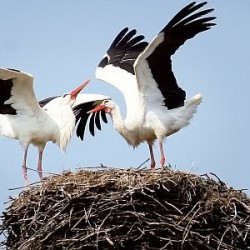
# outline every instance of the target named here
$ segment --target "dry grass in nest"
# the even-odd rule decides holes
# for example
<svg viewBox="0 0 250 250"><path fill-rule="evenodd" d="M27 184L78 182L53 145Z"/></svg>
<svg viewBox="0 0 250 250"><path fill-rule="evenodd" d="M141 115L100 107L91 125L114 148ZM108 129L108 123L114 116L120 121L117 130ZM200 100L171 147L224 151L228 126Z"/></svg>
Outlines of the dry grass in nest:
<svg viewBox="0 0 250 250"><path fill-rule="evenodd" d="M9 249L28 250L49 249L54 250L65 249L131 249L135 250L144 249L218 249L250 249L250 200L244 193L230 188L224 183L218 179L207 176L201 177L193 174L170 170L136 170L106 169L104 170L81 170L75 174L70 172L47 179L41 184L32 187L28 190L21 192L18 198L14 199L3 214L0 229L6 236L6 241L2 243Z"/></svg>

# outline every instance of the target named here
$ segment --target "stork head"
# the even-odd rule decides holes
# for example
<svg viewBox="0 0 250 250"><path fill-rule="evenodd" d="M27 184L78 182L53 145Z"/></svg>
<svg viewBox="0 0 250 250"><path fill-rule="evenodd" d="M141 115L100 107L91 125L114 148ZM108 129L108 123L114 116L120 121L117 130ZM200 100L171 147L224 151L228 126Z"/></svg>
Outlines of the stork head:
<svg viewBox="0 0 250 250"><path fill-rule="evenodd" d="M91 80L88 80L86 81L71 92L71 93L63 95L62 99L64 104L72 106L75 103L77 96L81 91L90 81Z"/></svg>
<svg viewBox="0 0 250 250"><path fill-rule="evenodd" d="M100 105L96 107L91 110L88 111L88 113L92 113L97 112L101 110L105 110L105 112L110 114L111 112L114 108L115 107L115 103L113 101L109 100L104 100Z"/></svg>

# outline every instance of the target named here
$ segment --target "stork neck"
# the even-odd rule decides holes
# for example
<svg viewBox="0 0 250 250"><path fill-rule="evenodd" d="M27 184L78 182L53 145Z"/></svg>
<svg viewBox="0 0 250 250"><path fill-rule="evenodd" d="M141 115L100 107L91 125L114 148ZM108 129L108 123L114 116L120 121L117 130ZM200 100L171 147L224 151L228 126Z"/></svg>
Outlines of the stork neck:
<svg viewBox="0 0 250 250"><path fill-rule="evenodd" d="M110 114L110 116L111 116L114 128L120 132L121 131L125 129L126 129L126 127L124 123L124 119L123 119L121 114L120 109L116 104L115 106L112 110Z"/></svg>
<svg viewBox="0 0 250 250"><path fill-rule="evenodd" d="M108 82L119 90L120 90L124 97L126 105L127 110L126 121L138 121L139 118L140 120L140 114L143 114L144 112L143 98L140 97L140 95L138 87L137 79L135 75L121 69L121 68L110 65L108 65L104 68L97 68L96 73L97 79L100 75L100 79L104 79L107 83Z"/></svg>
<svg viewBox="0 0 250 250"><path fill-rule="evenodd" d="M130 145L137 146L140 142L136 136L134 136L140 126L140 120L132 120L133 117L132 116L126 117L126 119L124 121L121 115L120 110L118 106L115 106L111 111L110 115L111 115L112 120L114 128L119 132Z"/></svg>
<svg viewBox="0 0 250 250"><path fill-rule="evenodd" d="M128 122L138 121L143 117L144 109L143 101L141 97L140 96L137 86L134 86L134 88L128 92L125 91L123 92L126 105L127 112L126 113L126 117L125 121Z"/></svg>

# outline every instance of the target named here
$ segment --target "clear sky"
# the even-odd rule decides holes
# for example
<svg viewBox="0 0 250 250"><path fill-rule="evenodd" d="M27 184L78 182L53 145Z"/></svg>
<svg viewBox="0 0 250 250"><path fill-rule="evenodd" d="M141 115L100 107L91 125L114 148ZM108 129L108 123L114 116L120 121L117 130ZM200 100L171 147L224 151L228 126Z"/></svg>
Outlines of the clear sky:
<svg viewBox="0 0 250 250"><path fill-rule="evenodd" d="M165 151L168 162L176 169L200 174L212 172L216 174L229 185L239 189L250 189L250 148L249 144L250 134L250 117L249 113L250 103L249 93L250 89L250 36L249 31L250 17L249 13L250 1L230 1L210 0L207 6L215 9L216 26L190 40L176 52L173 58L173 68L179 84L186 92L188 98L201 91L204 99L193 119L190 126L167 138L165 142ZM152 1L148 0L126 1L78 0L70 1L62 0L24 1L2 0L0 11L0 67L11 67L31 73L34 77L34 89L38 99L69 92L85 80L94 77L95 69L116 34L125 27L136 28L149 42L180 9L190 2L182 0L177 1L165 0ZM62 153L56 145L48 142L44 154L44 171L58 173L69 169L73 171L80 167L104 165L111 167L137 167L149 157L147 144L143 144L136 149L129 147L125 141L113 128L109 118L109 125L104 124L102 132L98 132L94 138L87 132L83 143L74 134L66 154ZM0 137L0 210L2 211L8 196L15 196L20 190L12 191L8 189L24 185L21 167L23 156L22 148L17 141ZM121 107L125 115L126 111L122 95L111 86L98 80L93 80L85 90L86 93L99 93L111 96ZM31 146L28 157L28 166L36 169L37 159L37 149ZM30 182L38 181L38 175L29 171ZM155 147L156 160L159 164L158 143ZM148 161L144 166L150 166Z"/></svg>

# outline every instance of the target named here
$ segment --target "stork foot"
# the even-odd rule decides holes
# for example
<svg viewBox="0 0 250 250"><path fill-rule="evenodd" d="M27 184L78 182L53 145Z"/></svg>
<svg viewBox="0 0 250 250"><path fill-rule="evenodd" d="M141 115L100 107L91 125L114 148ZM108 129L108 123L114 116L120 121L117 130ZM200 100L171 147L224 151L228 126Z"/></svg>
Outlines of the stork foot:
<svg viewBox="0 0 250 250"><path fill-rule="evenodd" d="M39 176L42 181L43 178L43 172L42 167L40 164L37 168L37 171Z"/></svg>
<svg viewBox="0 0 250 250"><path fill-rule="evenodd" d="M164 168L165 161L165 157L163 157L165 156L161 157L160 162L161 167Z"/></svg>
<svg viewBox="0 0 250 250"><path fill-rule="evenodd" d="M152 160L150 165L151 169L155 169L155 167L156 165L154 160Z"/></svg>

